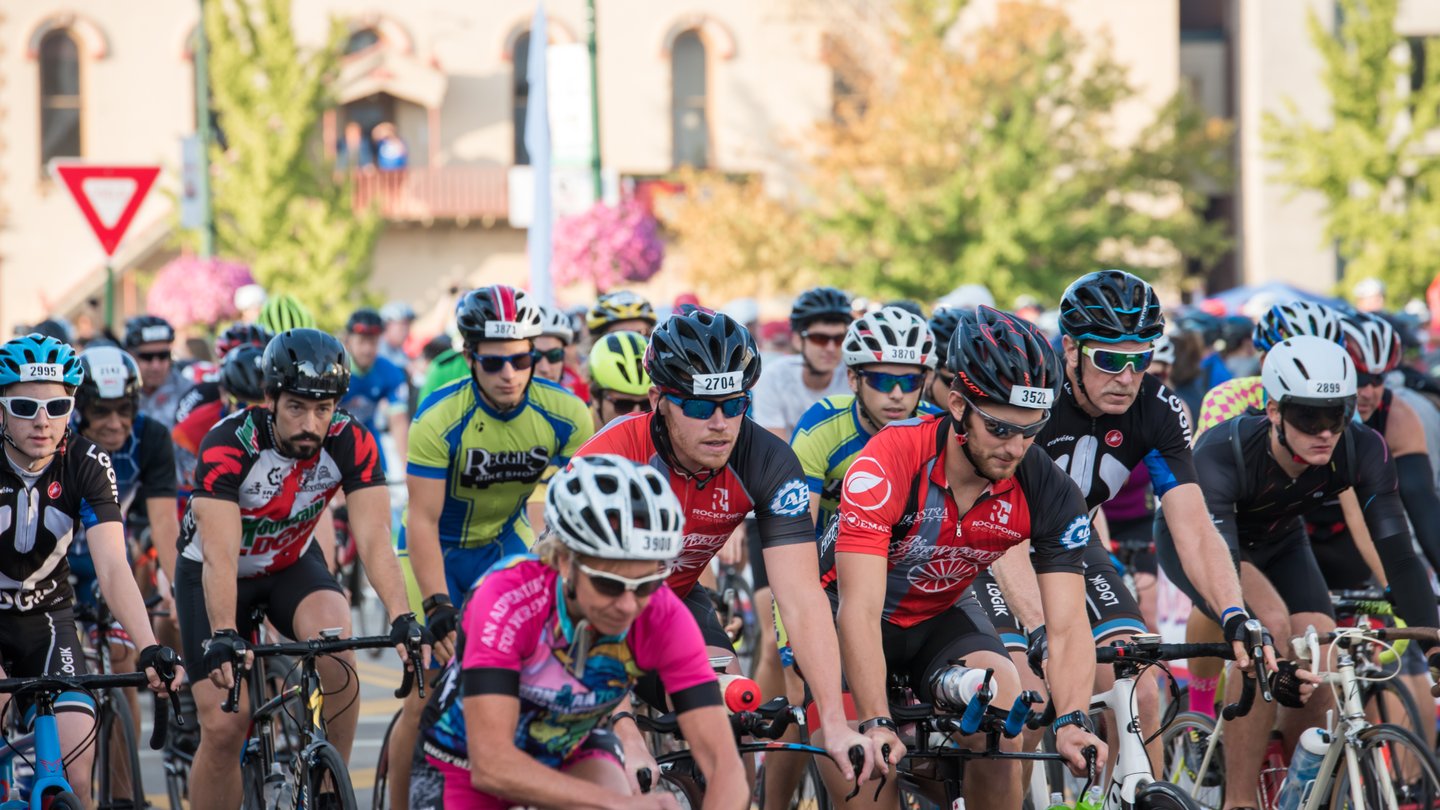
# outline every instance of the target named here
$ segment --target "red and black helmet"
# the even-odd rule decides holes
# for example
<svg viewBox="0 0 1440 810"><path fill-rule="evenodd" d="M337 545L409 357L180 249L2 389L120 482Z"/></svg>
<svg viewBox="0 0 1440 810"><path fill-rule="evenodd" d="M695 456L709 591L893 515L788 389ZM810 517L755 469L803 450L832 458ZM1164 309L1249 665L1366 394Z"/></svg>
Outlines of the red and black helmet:
<svg viewBox="0 0 1440 810"><path fill-rule="evenodd" d="M975 309L975 319L962 318L952 338L947 358L950 368L957 373L951 388L977 404L996 402L1027 408L1049 410L1061 379L1060 365L1054 349L1034 325L1012 314L982 305Z"/></svg>

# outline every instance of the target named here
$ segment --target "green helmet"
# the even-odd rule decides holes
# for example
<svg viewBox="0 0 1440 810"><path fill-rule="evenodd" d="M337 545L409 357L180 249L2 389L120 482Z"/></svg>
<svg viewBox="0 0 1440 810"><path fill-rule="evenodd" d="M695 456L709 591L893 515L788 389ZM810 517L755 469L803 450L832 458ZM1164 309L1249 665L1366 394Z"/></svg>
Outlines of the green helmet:
<svg viewBox="0 0 1440 810"><path fill-rule="evenodd" d="M281 294L269 298L262 307L257 319L258 323L275 334L299 328L315 328L315 320L307 308L291 295Z"/></svg>
<svg viewBox="0 0 1440 810"><path fill-rule="evenodd" d="M647 341L638 333L631 331L618 331L602 336L592 347L588 365L593 387L635 397L646 396L653 383L644 368L643 362Z"/></svg>

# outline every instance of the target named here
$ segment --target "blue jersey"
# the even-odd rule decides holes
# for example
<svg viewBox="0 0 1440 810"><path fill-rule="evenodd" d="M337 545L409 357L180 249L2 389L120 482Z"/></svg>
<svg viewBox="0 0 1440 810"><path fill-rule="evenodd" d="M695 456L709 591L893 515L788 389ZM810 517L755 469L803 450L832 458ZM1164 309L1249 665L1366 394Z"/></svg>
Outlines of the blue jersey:
<svg viewBox="0 0 1440 810"><path fill-rule="evenodd" d="M363 373L353 368L348 392L338 405L344 409L373 435L388 431L388 420L391 413L408 411L408 378L404 370L384 357L377 357L371 368ZM383 445L377 440L383 470L385 466Z"/></svg>

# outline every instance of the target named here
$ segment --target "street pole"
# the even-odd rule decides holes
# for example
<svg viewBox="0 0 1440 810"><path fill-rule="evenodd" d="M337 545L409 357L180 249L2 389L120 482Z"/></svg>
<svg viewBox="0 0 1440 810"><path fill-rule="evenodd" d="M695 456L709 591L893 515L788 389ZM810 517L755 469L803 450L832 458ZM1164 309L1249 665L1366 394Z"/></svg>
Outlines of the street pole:
<svg viewBox="0 0 1440 810"><path fill-rule="evenodd" d="M115 301L116 294L113 261L112 257L107 254L105 265L106 276L105 283L104 318L105 329L109 330L114 329L115 325L114 319Z"/></svg>
<svg viewBox="0 0 1440 810"><path fill-rule="evenodd" d="M200 15L195 52L196 121L199 146L198 175L198 193L201 209L201 229L200 256L205 259L213 258L215 251L215 232L210 187L209 152L212 140L208 72L208 38L206 34L206 0L198 0Z"/></svg>
<svg viewBox="0 0 1440 810"><path fill-rule="evenodd" d="M592 140L591 163L594 197L597 203L602 201L603 195L601 164L601 154L598 79L597 34L595 0L587 0L586 11L587 39L590 73L590 87L592 107L591 112L591 130Z"/></svg>

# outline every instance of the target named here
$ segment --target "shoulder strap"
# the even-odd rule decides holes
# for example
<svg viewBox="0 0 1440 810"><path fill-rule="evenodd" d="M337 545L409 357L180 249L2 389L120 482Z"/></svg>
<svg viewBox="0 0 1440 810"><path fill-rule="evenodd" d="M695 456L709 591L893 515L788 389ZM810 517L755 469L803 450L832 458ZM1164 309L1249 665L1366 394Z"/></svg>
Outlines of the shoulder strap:
<svg viewBox="0 0 1440 810"><path fill-rule="evenodd" d="M1229 420L1228 426L1229 430L1229 442L1233 452L1236 469L1242 471L1245 469L1245 463L1240 435L1240 429L1239 425L1243 416L1243 414Z"/></svg>

